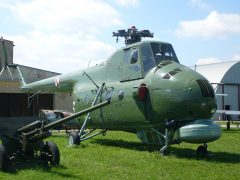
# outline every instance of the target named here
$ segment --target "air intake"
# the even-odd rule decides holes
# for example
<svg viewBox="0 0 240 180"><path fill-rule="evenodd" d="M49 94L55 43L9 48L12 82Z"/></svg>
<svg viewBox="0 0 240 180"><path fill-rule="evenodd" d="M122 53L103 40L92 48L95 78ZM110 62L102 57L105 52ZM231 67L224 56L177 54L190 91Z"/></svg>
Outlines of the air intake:
<svg viewBox="0 0 240 180"><path fill-rule="evenodd" d="M215 96L214 91L211 85L207 80L199 79L200 80L196 80L199 85L201 89L202 95L204 97L213 97Z"/></svg>

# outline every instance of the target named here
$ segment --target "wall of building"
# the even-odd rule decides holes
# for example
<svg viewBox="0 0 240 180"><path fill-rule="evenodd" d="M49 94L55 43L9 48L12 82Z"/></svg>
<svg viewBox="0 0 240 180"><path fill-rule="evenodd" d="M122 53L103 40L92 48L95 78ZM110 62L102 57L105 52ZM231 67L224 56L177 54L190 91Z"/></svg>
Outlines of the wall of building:
<svg viewBox="0 0 240 180"><path fill-rule="evenodd" d="M20 91L20 82L18 81L6 81L0 80L0 93L19 93Z"/></svg>
<svg viewBox="0 0 240 180"><path fill-rule="evenodd" d="M1 98L0 105L0 117L11 117L34 116L38 116L40 108L41 109L53 109L53 95L51 94L41 94L31 99L29 99L29 95L24 93L0 93L0 100Z"/></svg>
<svg viewBox="0 0 240 180"><path fill-rule="evenodd" d="M0 117L21 116L37 116L40 109L53 109L64 110L72 112L72 98L69 93L58 93L54 95L50 93L45 92L38 94L32 98L28 98L33 95L21 91L22 78L25 83L29 83L37 81L54 76L59 75L59 73L52 72L31 67L13 64L13 43L14 42L2 39L0 41L0 100ZM21 72L20 74L19 69Z"/></svg>
<svg viewBox="0 0 240 180"><path fill-rule="evenodd" d="M71 93L55 93L54 96L54 109L59 110L64 110L69 112L73 112L73 99L71 95L69 94Z"/></svg>

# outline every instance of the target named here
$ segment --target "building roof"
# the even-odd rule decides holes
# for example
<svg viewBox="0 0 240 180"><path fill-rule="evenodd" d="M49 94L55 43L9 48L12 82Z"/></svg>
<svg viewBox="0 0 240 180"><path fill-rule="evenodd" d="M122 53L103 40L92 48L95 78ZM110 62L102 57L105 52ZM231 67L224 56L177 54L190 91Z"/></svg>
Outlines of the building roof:
<svg viewBox="0 0 240 180"><path fill-rule="evenodd" d="M21 79L21 75L20 75L18 70L17 67L19 67L20 71L21 71L23 80L27 83L30 83L54 76L59 75L59 73L43 70L31 67L16 64L14 65L6 66L5 69L4 67L0 73L0 81L20 81Z"/></svg>
<svg viewBox="0 0 240 180"><path fill-rule="evenodd" d="M240 61L225 61L227 62L214 63L210 64L196 65L192 68L207 78L210 82L214 84L214 83L235 84L240 84Z"/></svg>

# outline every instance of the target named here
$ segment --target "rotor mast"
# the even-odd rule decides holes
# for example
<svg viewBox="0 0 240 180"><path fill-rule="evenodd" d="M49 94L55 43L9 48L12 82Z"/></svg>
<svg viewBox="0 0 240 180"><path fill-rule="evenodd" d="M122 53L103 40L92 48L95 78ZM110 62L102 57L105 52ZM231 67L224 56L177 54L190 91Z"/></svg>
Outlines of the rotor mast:
<svg viewBox="0 0 240 180"><path fill-rule="evenodd" d="M116 41L118 44L118 37L124 37L125 39L125 44L127 45L138 42L141 42L142 37L149 37L153 38L154 35L148 30L144 30L138 31L138 29L134 26L132 26L132 27L126 30L122 29L124 30L118 30L118 32L113 32L113 37L116 37Z"/></svg>

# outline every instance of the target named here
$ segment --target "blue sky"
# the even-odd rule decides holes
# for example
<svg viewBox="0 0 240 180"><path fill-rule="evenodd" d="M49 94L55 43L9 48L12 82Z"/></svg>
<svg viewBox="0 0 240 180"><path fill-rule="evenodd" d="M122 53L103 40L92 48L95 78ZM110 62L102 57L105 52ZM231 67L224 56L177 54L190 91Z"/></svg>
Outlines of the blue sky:
<svg viewBox="0 0 240 180"><path fill-rule="evenodd" d="M117 45L112 37L112 32L122 28L126 29L133 25L140 29L148 29L154 32L155 40L171 42L181 63L188 66L196 64L200 64L223 61L240 60L240 1L232 0L225 1L223 0L167 0L169 1L158 0L71 0L0 0L0 12L1 22L0 35L7 39L14 41L15 46L14 51L14 62L25 65L49 70L64 73L83 68L88 66L88 64L93 65L107 59L116 49L124 45L122 39Z"/></svg>

